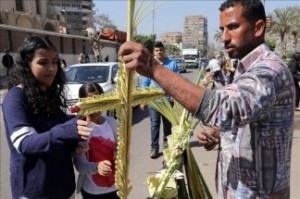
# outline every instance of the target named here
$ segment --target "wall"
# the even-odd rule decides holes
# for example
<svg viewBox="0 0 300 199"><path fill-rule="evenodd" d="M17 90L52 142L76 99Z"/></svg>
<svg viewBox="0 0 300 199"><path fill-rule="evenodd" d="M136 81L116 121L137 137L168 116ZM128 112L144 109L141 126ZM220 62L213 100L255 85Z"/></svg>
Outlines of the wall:
<svg viewBox="0 0 300 199"><path fill-rule="evenodd" d="M61 57L66 60L67 64L72 64L77 63L77 61L79 54L84 52L88 54L91 62L95 62L95 57L88 37L79 36L66 34L61 34L47 31L28 29L0 24L0 33L1 37L0 42L0 55L2 59L5 49L10 49L12 54L15 58L18 48L23 42L25 38L31 35L44 35L48 36L55 46L60 56ZM102 40L103 49L101 51L102 56L104 59L107 55L109 57L109 61L116 61L118 57L117 53L119 48L120 44L116 42Z"/></svg>

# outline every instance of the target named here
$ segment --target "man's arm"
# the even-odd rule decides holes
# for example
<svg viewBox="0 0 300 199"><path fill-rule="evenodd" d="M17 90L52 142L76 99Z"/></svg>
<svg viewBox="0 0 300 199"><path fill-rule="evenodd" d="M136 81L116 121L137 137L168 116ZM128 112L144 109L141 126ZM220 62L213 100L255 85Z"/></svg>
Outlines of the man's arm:
<svg viewBox="0 0 300 199"><path fill-rule="evenodd" d="M158 63L157 63L153 65L153 79L170 95L189 111L194 114L202 100L205 90L205 89L198 86L190 82L186 79L162 66Z"/></svg>
<svg viewBox="0 0 300 199"><path fill-rule="evenodd" d="M121 45L119 52L127 68L133 70L135 69L138 73L144 76L152 78L155 81L170 95L189 111L193 114L197 110L202 100L203 96L205 92L205 89L197 86L190 82L184 78L163 66L159 62L154 59L152 54L144 47L140 44L130 41L128 41Z"/></svg>

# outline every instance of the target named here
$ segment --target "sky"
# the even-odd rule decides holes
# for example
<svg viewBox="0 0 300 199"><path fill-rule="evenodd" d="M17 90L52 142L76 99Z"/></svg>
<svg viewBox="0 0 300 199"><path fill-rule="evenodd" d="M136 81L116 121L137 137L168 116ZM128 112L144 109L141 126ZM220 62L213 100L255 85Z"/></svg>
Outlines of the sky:
<svg viewBox="0 0 300 199"><path fill-rule="evenodd" d="M137 33L147 35L155 33L158 40L162 33L169 32L183 32L184 28L184 16L201 15L207 18L208 22L208 27L209 41L214 43L213 39L214 35L219 28L219 6L224 1L220 0L168 0L162 4L154 11L154 16L152 12L144 18L137 28ZM127 0L94 0L96 13L101 14L107 14L120 31L126 31L127 23ZM276 8L283 8L289 6L300 6L300 0L264 0L266 15L270 15ZM156 1L155 5L159 5L161 1ZM149 7L153 6L152 2ZM137 1L137 6L140 1ZM144 3L145 6L148 3Z"/></svg>

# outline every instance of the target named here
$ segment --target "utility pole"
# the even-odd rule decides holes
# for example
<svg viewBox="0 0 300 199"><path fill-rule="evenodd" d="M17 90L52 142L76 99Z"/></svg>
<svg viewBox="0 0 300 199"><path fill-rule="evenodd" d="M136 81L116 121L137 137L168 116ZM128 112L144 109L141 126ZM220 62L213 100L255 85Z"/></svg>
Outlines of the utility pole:
<svg viewBox="0 0 300 199"><path fill-rule="evenodd" d="M155 1L153 1L153 5L152 18L152 33L154 36L155 32Z"/></svg>

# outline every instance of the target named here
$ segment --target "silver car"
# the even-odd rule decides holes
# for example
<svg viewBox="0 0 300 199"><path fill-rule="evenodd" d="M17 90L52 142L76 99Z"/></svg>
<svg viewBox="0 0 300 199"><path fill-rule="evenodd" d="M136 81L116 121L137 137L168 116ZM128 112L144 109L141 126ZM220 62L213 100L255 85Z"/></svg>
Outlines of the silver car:
<svg viewBox="0 0 300 199"><path fill-rule="evenodd" d="M172 60L176 62L178 67L179 67L180 72L185 73L187 69L187 66L183 58L177 57L172 57L174 58L169 58Z"/></svg>
<svg viewBox="0 0 300 199"><path fill-rule="evenodd" d="M69 106L74 105L78 100L79 96L78 92L82 84L90 82L97 82L103 89L104 93L112 91L115 87L115 79L118 69L118 62L99 62L97 63L92 63L76 64L68 66L64 69L66 78L66 82L65 86L67 102Z"/></svg>

